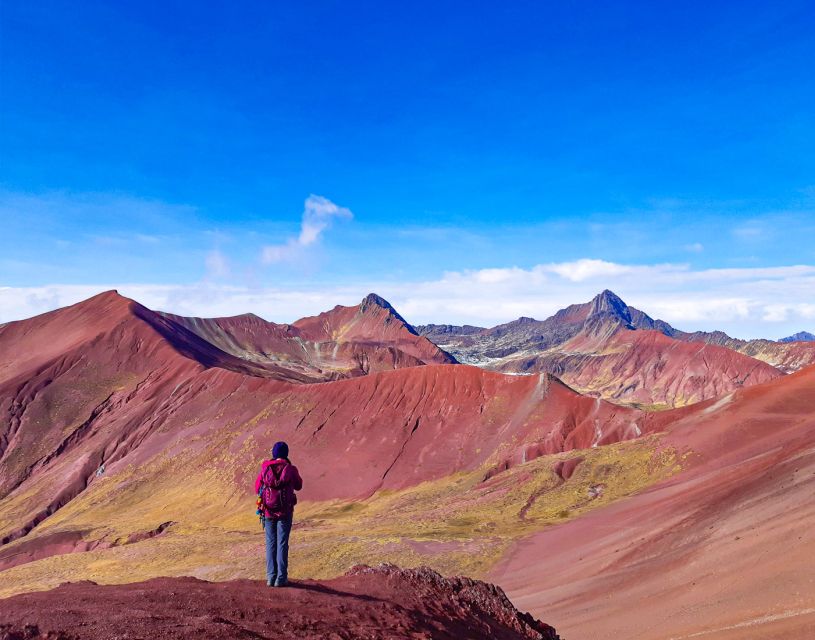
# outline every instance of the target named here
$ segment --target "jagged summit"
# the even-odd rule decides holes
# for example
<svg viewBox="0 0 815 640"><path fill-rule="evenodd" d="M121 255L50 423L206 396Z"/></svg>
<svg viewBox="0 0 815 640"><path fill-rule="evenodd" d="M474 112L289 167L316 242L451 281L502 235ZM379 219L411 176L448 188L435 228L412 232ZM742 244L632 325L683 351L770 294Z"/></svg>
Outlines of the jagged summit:
<svg viewBox="0 0 815 640"><path fill-rule="evenodd" d="M360 304L361 307L367 307L371 305L376 305L390 310L395 311L394 307L386 300L382 297L377 294L372 292L364 297Z"/></svg>
<svg viewBox="0 0 815 640"><path fill-rule="evenodd" d="M399 356L401 363L408 366L424 363L446 364L455 362L454 358L440 349L429 340L419 335L413 327L401 316L389 302L377 294L369 293L357 306L339 306L315 316L302 318L291 325L298 330L303 339L323 344L348 344L355 342L362 344L378 343L385 349L396 348L403 354Z"/></svg>
<svg viewBox="0 0 815 640"><path fill-rule="evenodd" d="M684 343L692 340L666 323L630 306L614 292L606 288L587 302L570 305L543 321L524 318L476 332L467 331L444 325L426 325L420 330L461 362L513 374L553 373L573 388L616 400L669 406L696 401L781 375L777 370L748 356L715 346L702 349Z"/></svg>
<svg viewBox="0 0 815 640"><path fill-rule="evenodd" d="M378 308L383 309L389 313L395 319L404 324L407 330L414 335L419 335L413 326L400 314L396 310L387 300L375 293L369 293L361 302L359 306L359 311L362 315L373 308Z"/></svg>
<svg viewBox="0 0 815 640"><path fill-rule="evenodd" d="M591 300L587 320L601 321L605 319L609 319L613 322L618 322L630 328L632 319L630 310L627 304L618 296L610 290L604 290Z"/></svg>
<svg viewBox="0 0 815 640"><path fill-rule="evenodd" d="M606 289L592 299L591 304L592 312L596 313L605 312L613 313L630 319L630 314L628 306L620 297L610 290Z"/></svg>
<svg viewBox="0 0 815 640"><path fill-rule="evenodd" d="M815 334L805 331L800 331L790 336L781 339L777 342L787 343L792 342L811 342L815 341Z"/></svg>

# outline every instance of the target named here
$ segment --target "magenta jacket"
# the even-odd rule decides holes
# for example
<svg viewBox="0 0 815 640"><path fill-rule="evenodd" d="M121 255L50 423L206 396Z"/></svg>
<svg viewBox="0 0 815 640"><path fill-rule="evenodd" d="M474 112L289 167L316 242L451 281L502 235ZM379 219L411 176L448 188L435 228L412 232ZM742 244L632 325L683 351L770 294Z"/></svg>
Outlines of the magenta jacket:
<svg viewBox="0 0 815 640"><path fill-rule="evenodd" d="M276 459L274 460L264 460L262 464L261 470L256 479L255 484L255 494L258 494L261 488L263 474L270 465L283 465L281 476L281 481L284 486L283 490L287 492L289 499L285 502L289 506L286 512L272 513L264 508L264 517L269 518L282 518L292 516L297 499L294 492L302 489L302 479L299 474L297 467L293 465L285 459Z"/></svg>

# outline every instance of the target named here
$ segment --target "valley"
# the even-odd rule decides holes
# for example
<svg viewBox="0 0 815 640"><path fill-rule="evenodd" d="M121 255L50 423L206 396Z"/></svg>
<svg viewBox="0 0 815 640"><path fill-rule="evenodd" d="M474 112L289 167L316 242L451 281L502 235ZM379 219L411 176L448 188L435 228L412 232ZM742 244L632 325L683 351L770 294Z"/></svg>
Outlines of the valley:
<svg viewBox="0 0 815 640"><path fill-rule="evenodd" d="M759 639L768 622L799 631L811 623L804 605L815 595L808 577L815 543L806 524L815 516L815 367L774 367L731 347L670 337L608 291L541 322L524 320L494 330L412 327L384 298L371 294L355 307L342 307L284 326L250 315L203 320L156 312L110 291L76 305L0 327L0 598L86 580L108 586L183 575L216 582L262 578L261 533L250 482L273 441L286 440L305 481L292 535L292 579L334 579L357 565L388 563L489 580L503 588L515 605L554 626L563 638L595 637L601 629L644 640L701 636L731 627ZM786 348L808 354L809 342L790 342Z"/></svg>

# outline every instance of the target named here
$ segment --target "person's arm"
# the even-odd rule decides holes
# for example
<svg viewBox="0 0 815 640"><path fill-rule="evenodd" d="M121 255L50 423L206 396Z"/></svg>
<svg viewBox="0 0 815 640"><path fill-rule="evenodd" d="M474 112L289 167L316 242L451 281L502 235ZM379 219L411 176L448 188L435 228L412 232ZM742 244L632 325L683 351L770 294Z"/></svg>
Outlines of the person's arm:
<svg viewBox="0 0 815 640"><path fill-rule="evenodd" d="M258 475L255 482L255 494L257 494L260 490L262 483L263 468L261 471Z"/></svg>

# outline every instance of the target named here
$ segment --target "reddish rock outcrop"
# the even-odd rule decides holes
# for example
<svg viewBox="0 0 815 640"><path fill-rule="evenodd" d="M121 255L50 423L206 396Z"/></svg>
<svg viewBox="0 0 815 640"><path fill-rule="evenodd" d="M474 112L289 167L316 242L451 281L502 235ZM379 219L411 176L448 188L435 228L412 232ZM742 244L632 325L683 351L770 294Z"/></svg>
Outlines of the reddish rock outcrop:
<svg viewBox="0 0 815 640"><path fill-rule="evenodd" d="M342 577L324 582L307 581L292 583L289 588L269 589L263 583L245 580L212 583L190 578L160 578L141 583L102 587L90 582L65 584L51 591L20 595L1 601L0 640L73 640L106 640L113 637L195 639L203 638L338 639L390 639L559 640L555 629L516 609L497 586L466 578L445 578L426 568L402 570L388 564L377 567L356 567Z"/></svg>

